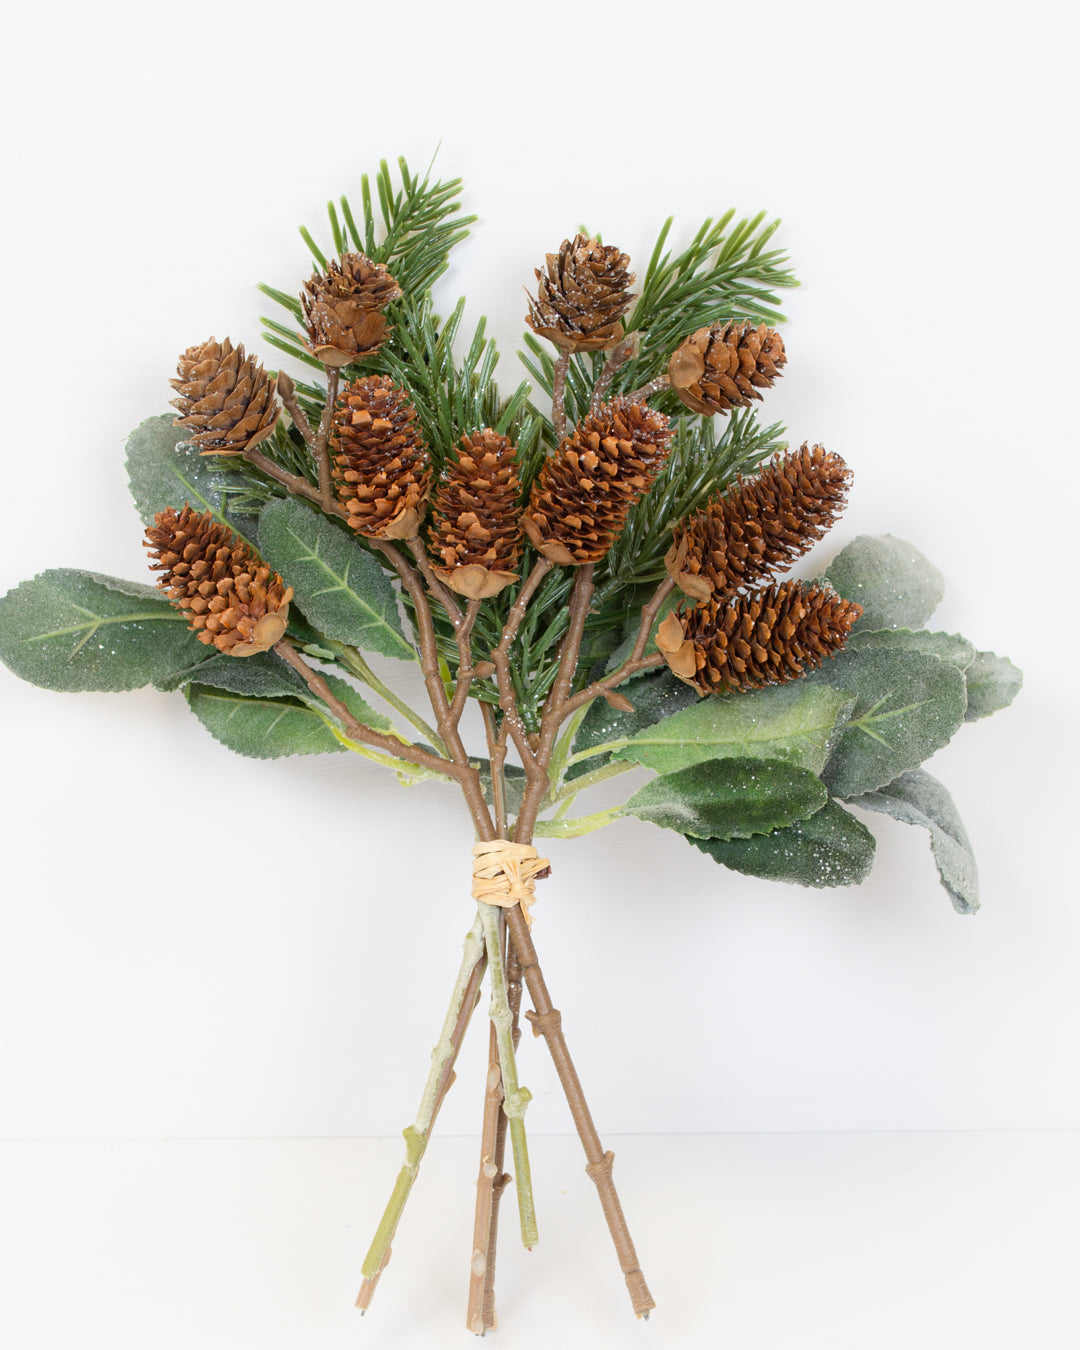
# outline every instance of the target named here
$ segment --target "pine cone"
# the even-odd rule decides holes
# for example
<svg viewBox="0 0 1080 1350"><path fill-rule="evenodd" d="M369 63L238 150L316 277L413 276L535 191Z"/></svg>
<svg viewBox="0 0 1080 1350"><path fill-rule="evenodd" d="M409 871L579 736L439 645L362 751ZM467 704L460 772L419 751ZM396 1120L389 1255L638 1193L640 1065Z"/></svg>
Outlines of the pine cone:
<svg viewBox="0 0 1080 1350"><path fill-rule="evenodd" d="M541 554L561 566L595 561L603 557L623 528L630 508L646 493L667 458L673 433L666 415L622 397L602 406L597 414L586 417L544 465L532 490L522 525L529 540Z"/></svg>
<svg viewBox="0 0 1080 1350"><path fill-rule="evenodd" d="M687 407L706 416L749 405L752 399L761 399L759 388L771 387L786 362L783 341L779 334L763 324L756 328L748 322L738 323L721 323L696 331L678 347L670 360L668 374L672 387Z"/></svg>
<svg viewBox="0 0 1080 1350"><path fill-rule="evenodd" d="M417 534L422 507L431 482L430 459L414 424L416 413L407 393L385 376L374 375L360 378L345 387L335 406L332 428L332 474L336 494L349 514L349 524L364 536L372 538L408 538Z"/></svg>
<svg viewBox="0 0 1080 1350"><path fill-rule="evenodd" d="M180 396L171 403L180 413L173 424L191 429L193 441L204 455L214 454L236 456L257 445L271 434L281 411L276 395L277 379L269 377L256 359L246 357L242 343L234 349L228 338L219 344L212 338L205 343L189 348L178 360L178 378L169 382Z"/></svg>
<svg viewBox="0 0 1080 1350"><path fill-rule="evenodd" d="M391 331L381 310L401 295L400 287L384 266L373 262L361 253L347 253L330 263L327 274L316 274L306 283L300 297L307 329L305 347L325 365L338 367L360 361L376 352Z"/></svg>
<svg viewBox="0 0 1080 1350"><path fill-rule="evenodd" d="M619 321L635 297L626 292L635 279L626 269L630 257L612 246L605 246L578 234L573 241L564 241L558 253L546 255L546 274L537 269L538 299L528 296L529 312L526 321L537 334L572 352L603 350L615 346L624 336L623 324Z"/></svg>
<svg viewBox="0 0 1080 1350"><path fill-rule="evenodd" d="M818 446L804 446L798 451L778 455L753 478L739 478L736 484L674 529L674 543L665 560L670 574L683 591L699 602L707 600L715 592L721 596L756 584L778 570L784 571L828 532L844 508L851 474L841 457Z"/></svg>
<svg viewBox="0 0 1080 1350"><path fill-rule="evenodd" d="M674 674L703 695L756 688L789 681L822 664L823 659L836 654L843 647L852 626L862 611L860 606L837 596L830 588L797 581L790 581L726 601L717 595L703 605L671 611L657 630L656 643Z"/></svg>
<svg viewBox="0 0 1080 1350"><path fill-rule="evenodd" d="M454 590L471 598L488 598L520 578L513 570L522 547L519 500L520 486L516 471L515 448L507 437L488 429L463 436L456 463L451 463L434 499L431 549L443 562L432 569Z"/></svg>
<svg viewBox="0 0 1080 1350"><path fill-rule="evenodd" d="M157 582L172 604L187 616L200 641L217 647L221 652L242 658L270 649L286 633L289 605L293 591L241 540L208 511L200 516L187 504L179 514L172 507L158 513L146 536L146 546L156 560L151 569L165 573Z"/></svg>

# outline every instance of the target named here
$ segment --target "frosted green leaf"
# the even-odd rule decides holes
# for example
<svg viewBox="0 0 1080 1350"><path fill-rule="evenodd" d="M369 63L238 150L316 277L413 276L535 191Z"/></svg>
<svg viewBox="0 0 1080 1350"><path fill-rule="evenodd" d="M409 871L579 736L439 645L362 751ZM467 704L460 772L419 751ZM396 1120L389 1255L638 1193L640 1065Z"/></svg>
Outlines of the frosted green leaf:
<svg viewBox="0 0 1080 1350"><path fill-rule="evenodd" d="M808 682L827 684L855 696L857 700L822 776L833 795L845 800L879 788L907 770L916 767L949 741L962 722L966 706L965 676L953 664L918 652L884 648L866 651L845 651L824 662L821 669L803 678Z"/></svg>
<svg viewBox="0 0 1080 1350"><path fill-rule="evenodd" d="M191 682L186 688L185 694L192 711L216 740L235 752L248 757L269 758L343 751L343 747L323 720L307 705L288 699L261 699Z"/></svg>
<svg viewBox="0 0 1080 1350"><path fill-rule="evenodd" d="M291 755L336 752L346 749L325 722L330 710L309 691L302 678L270 653L242 659L224 656L207 664L207 680L190 684L186 693L193 712L217 740L239 754L257 758L273 758ZM329 686L357 720L376 730L394 731L388 717L372 709L350 684L336 676L324 674ZM280 670L272 668L275 660Z"/></svg>
<svg viewBox="0 0 1080 1350"><path fill-rule="evenodd" d="M398 614L395 591L388 577L373 557L339 527L295 498L271 500L259 516L259 543L262 556L295 590L295 601L308 620L326 638L399 659L416 660L416 651L405 637Z"/></svg>
<svg viewBox="0 0 1080 1350"><path fill-rule="evenodd" d="M747 839L720 840L688 837L689 841L724 866L746 875L818 888L856 885L865 880L871 870L876 845L873 835L860 821L831 800L820 810L788 827Z"/></svg>
<svg viewBox="0 0 1080 1350"><path fill-rule="evenodd" d="M942 884L957 911L962 914L972 913L979 908L977 868L968 837L950 794L941 783L923 770L911 770L875 792L853 799L853 805L889 815L900 821L929 829L932 851Z"/></svg>
<svg viewBox="0 0 1080 1350"><path fill-rule="evenodd" d="M864 610L855 628L867 631L899 627L915 629L923 627L944 595L944 578L937 568L912 545L891 535L875 536L862 535L856 538L840 552L825 572L825 578L842 597L860 604Z"/></svg>
<svg viewBox="0 0 1080 1350"><path fill-rule="evenodd" d="M201 456L190 441L188 432L173 425L174 413L166 413L146 420L132 432L127 442L126 459L130 489L140 518L146 524L150 524L158 512L170 507L179 510L188 503L198 512L210 511L235 530L239 528L223 516L223 489L243 487L243 481L239 476L222 468L228 461L214 456Z"/></svg>
<svg viewBox="0 0 1080 1350"><path fill-rule="evenodd" d="M613 757L641 764L665 774L707 760L730 757L784 761L819 775L827 760L833 740L856 701L852 696L827 685L809 685L799 680L750 692L707 697L631 736L626 745L613 751Z"/></svg>
<svg viewBox="0 0 1080 1350"><path fill-rule="evenodd" d="M966 671L968 705L965 720L972 721L987 716L1010 705L1022 686L1023 678L1022 672L1005 657L1000 657L991 652L977 652L973 661Z"/></svg>
<svg viewBox="0 0 1080 1350"><path fill-rule="evenodd" d="M184 616L153 587L74 569L53 569L25 582L0 599L0 658L20 677L40 687L61 691L123 691L145 686L172 687L177 672L191 670L211 656L213 649L199 642Z"/></svg>
<svg viewBox="0 0 1080 1350"><path fill-rule="evenodd" d="M771 831L813 814L825 804L828 794L819 779L812 773L781 762L753 759L726 758L713 760L655 778L638 790L618 811L688 835L720 839L743 838Z"/></svg>
<svg viewBox="0 0 1080 1350"><path fill-rule="evenodd" d="M847 640L846 649L860 651L874 650L882 648L910 650L937 657L954 665L961 671L966 671L976 656L974 644L960 635L903 628L879 630L864 630L860 628L853 632Z"/></svg>

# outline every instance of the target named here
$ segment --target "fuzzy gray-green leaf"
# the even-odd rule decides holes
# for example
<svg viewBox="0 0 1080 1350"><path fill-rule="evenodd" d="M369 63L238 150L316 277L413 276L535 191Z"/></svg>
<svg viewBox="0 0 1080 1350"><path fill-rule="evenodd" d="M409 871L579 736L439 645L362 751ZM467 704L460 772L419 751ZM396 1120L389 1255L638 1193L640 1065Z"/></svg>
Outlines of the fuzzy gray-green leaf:
<svg viewBox="0 0 1080 1350"><path fill-rule="evenodd" d="M708 854L717 862L744 875L814 887L835 887L859 884L867 877L872 866L876 844L873 835L860 821L831 800L820 810L788 827L747 839L720 840L688 837L689 842Z"/></svg>
<svg viewBox="0 0 1080 1350"><path fill-rule="evenodd" d="M257 758L273 758L291 755L337 752L345 749L325 721L330 711L310 691L298 675L269 653L241 660L224 656L207 664L207 680L192 682L186 692L191 709L217 740L239 754ZM332 690L357 720L377 730L394 730L389 718L371 708L350 684L334 675L324 675Z"/></svg>
<svg viewBox="0 0 1080 1350"><path fill-rule="evenodd" d="M626 745L613 752L613 758L630 760L666 774L710 759L735 758L779 760L820 775L834 738L856 701L852 696L828 686L794 681L750 692L708 697L632 735Z"/></svg>
<svg viewBox="0 0 1080 1350"><path fill-rule="evenodd" d="M940 782L923 770L911 770L879 790L854 799L853 805L890 815L899 821L928 828L932 851L942 884L958 913L971 913L979 908L977 868L968 837L950 794Z"/></svg>
<svg viewBox="0 0 1080 1350"><path fill-rule="evenodd" d="M416 660L415 650L405 637L399 619L394 588L384 571L370 554L331 521L294 498L270 501L259 517L259 548L266 561L294 588L296 603L310 622L328 639L403 660Z"/></svg>
<svg viewBox="0 0 1080 1350"><path fill-rule="evenodd" d="M905 628L877 630L866 630L859 628L851 634L846 643L847 650L865 651L886 648L914 651L950 662L962 671L966 671L976 656L974 644L960 635Z"/></svg>
<svg viewBox="0 0 1080 1350"><path fill-rule="evenodd" d="M813 814L825 804L828 794L819 779L811 773L782 762L740 758L710 760L652 780L637 791L621 809L620 814L632 815L690 836L725 839L745 838L784 827Z"/></svg>
<svg viewBox="0 0 1080 1350"><path fill-rule="evenodd" d="M845 651L824 662L821 669L803 678L810 682L826 684L855 696L856 702L822 776L833 795L845 800L879 788L907 770L914 768L949 741L963 720L966 706L965 676L951 663L913 651L884 648L870 651Z"/></svg>
<svg viewBox="0 0 1080 1350"><path fill-rule="evenodd" d="M158 512L170 507L178 510L188 503L198 512L209 510L220 520L225 520L223 513L224 490L243 487L243 480L222 468L220 457L202 456L191 443L187 431L173 425L174 414L169 413L147 419L131 433L127 443L126 460L130 487L140 519L146 524L151 523Z"/></svg>
<svg viewBox="0 0 1080 1350"><path fill-rule="evenodd" d="M185 689L185 695L194 714L218 741L235 752L248 757L269 758L343 751L343 747L323 720L309 706L287 699L261 699L191 682Z"/></svg>
<svg viewBox="0 0 1080 1350"><path fill-rule="evenodd" d="M214 650L198 641L183 615L152 587L75 569L52 569L20 585L0 600L0 657L18 676L41 687L61 691L123 691L151 684L170 688L176 672L200 665Z"/></svg>
<svg viewBox="0 0 1080 1350"><path fill-rule="evenodd" d="M1022 686L1023 678L1022 672L1010 661L991 652L977 652L973 661L966 671L968 705L965 720L972 721L987 716L1010 705Z"/></svg>
<svg viewBox="0 0 1080 1350"><path fill-rule="evenodd" d="M922 628L944 596L944 579L938 569L913 545L892 535L874 536L863 535L856 538L841 551L826 570L825 577L841 596L862 605L863 613L856 625L856 630L877 630L889 628Z"/></svg>

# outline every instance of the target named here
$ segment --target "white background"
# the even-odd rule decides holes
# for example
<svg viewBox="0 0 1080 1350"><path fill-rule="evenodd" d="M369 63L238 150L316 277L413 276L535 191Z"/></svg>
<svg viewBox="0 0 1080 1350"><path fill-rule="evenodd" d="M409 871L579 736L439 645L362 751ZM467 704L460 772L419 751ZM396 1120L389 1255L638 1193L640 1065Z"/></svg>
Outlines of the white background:
<svg viewBox="0 0 1080 1350"><path fill-rule="evenodd" d="M949 592L934 624L1014 658L1027 680L1014 708L962 731L930 767L951 787L981 861L984 909L958 918L937 883L924 834L875 817L879 861L867 885L834 893L782 887L729 874L671 834L631 820L581 841L554 842L535 935L598 1121L606 1132L1065 1128L1078 1124L1077 1036L1075 463L1076 159L1064 7L1048 4L510 6L469 1L447 6L127 5L113 2L72 13L27 8L11 23L2 119L5 443L0 588L59 564L149 579L121 458L127 432L166 407L177 352L213 333L261 350L259 280L292 290L311 270L298 223L326 239L324 205L398 153L466 181L464 207L481 218L438 291L444 313L461 291L512 354L534 266L582 221L631 253L640 272L662 218L675 213L677 243L727 206L776 214L803 288L783 295L790 364L764 411L848 458L856 477L847 516L804 569L811 572L856 533L893 532L916 543L944 570ZM0 1131L14 1139L382 1135L410 1120L469 918L467 815L449 787L400 788L377 769L340 756L255 763L225 752L195 723L178 694L58 695L32 689L3 671L4 885L0 955ZM541 1044L526 1041L521 1058L536 1132L566 1132L570 1123ZM486 1036L473 1037L441 1122L448 1135L476 1128Z"/></svg>

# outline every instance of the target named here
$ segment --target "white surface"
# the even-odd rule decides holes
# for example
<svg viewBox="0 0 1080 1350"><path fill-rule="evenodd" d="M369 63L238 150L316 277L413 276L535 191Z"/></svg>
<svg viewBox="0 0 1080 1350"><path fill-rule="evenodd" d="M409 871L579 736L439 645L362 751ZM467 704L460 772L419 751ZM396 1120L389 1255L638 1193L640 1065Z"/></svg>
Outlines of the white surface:
<svg viewBox="0 0 1080 1350"><path fill-rule="evenodd" d="M981 1134L625 1137L615 1140L615 1176L657 1309L646 1323L635 1322L576 1139L540 1138L531 1143L541 1239L531 1254L519 1247L512 1191L507 1192L497 1276L498 1346L510 1350L586 1350L702 1350L717 1345L749 1350L1019 1350L1072 1350L1076 1343L1075 1216L1080 1197L1080 1153L1077 1134ZM4 1145L0 1153L5 1201L0 1230L5 1293L0 1303L0 1338L14 1350L48 1350L75 1344L119 1350L294 1350L299 1347L411 1350L470 1343L464 1325L476 1159L472 1141L436 1139L429 1151L370 1310L363 1319L351 1308L371 1231L399 1163L400 1140Z"/></svg>
<svg viewBox="0 0 1080 1350"><path fill-rule="evenodd" d="M260 349L258 280L294 288L310 269L296 225L320 226L327 197L358 192L360 172L402 152L419 168L441 138L438 172L466 177L465 207L482 218L440 290L444 311L462 290L508 349L518 340L531 269L582 219L643 264L658 225L673 211L678 241L728 206L776 213L804 288L783 297L791 362L764 410L848 457L857 479L847 517L808 569L856 533L890 531L915 541L944 569L950 591L936 622L1016 659L1028 680L1016 707L960 734L934 764L965 816L983 871L984 911L974 920L952 915L920 833L874 818L881 848L873 879L856 892L805 892L737 878L667 833L632 823L550 849L556 871L540 906L537 940L598 1116L619 1131L1047 1127L1080 1123L1075 867L1076 623L1070 600L1075 553L1076 198L1072 46L1062 4L664 6L412 5L401 20L372 5L127 5L108 1L80 11L24 6L8 20L2 119L5 441L0 589L57 564L145 578L141 531L127 499L121 446L134 424L165 409L177 352L214 332ZM0 1134L24 1137L383 1134L415 1099L467 923L467 819L448 788L402 789L342 757L261 764L228 755L194 723L177 695L63 696L32 690L2 671L5 893L0 948ZM536 1130L569 1128L543 1054L526 1061ZM451 1133L471 1132L479 1115L478 1050L443 1122Z"/></svg>

